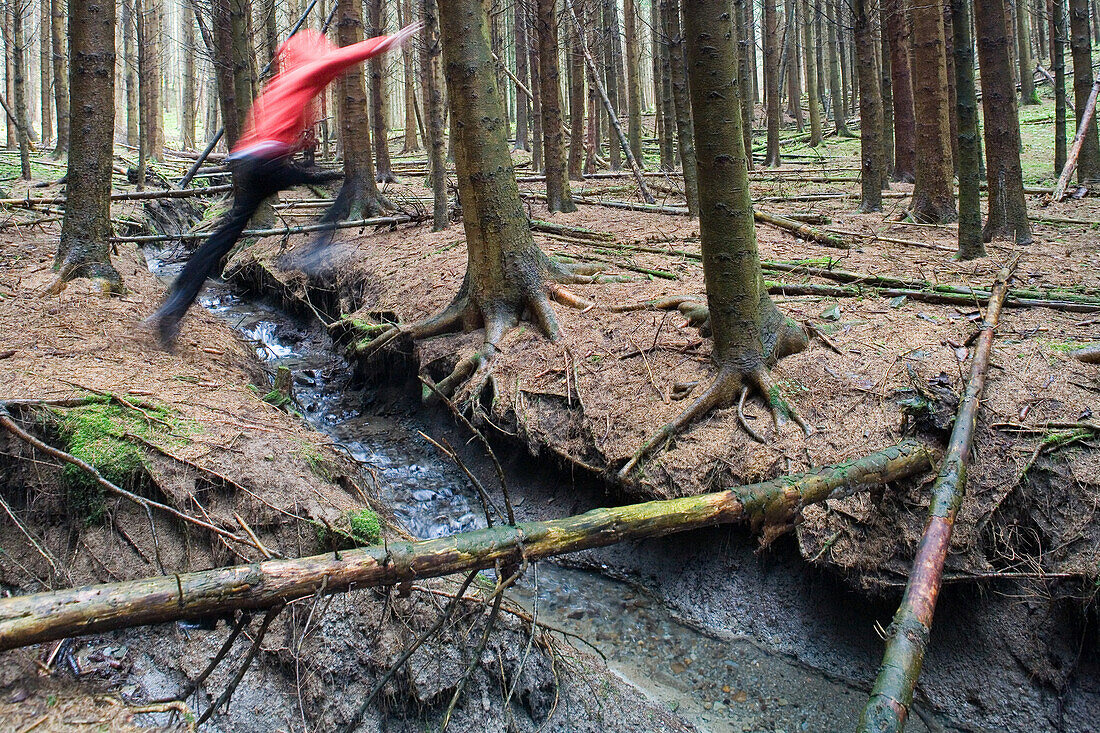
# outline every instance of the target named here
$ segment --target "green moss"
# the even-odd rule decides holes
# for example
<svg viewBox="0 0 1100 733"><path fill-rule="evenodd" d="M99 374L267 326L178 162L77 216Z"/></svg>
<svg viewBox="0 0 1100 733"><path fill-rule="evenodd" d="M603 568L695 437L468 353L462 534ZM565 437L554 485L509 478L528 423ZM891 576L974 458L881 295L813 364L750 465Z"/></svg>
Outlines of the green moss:
<svg viewBox="0 0 1100 733"><path fill-rule="evenodd" d="M346 512L339 523L344 526L332 527L318 521L312 521L318 545L322 550L340 550L375 544L382 540L382 528L380 519L374 511L368 508Z"/></svg>
<svg viewBox="0 0 1100 733"><path fill-rule="evenodd" d="M338 474L337 466L316 446L311 443L301 441L299 445L298 456L304 460L313 474L326 482L333 482Z"/></svg>
<svg viewBox="0 0 1100 733"><path fill-rule="evenodd" d="M360 510L348 513L351 535L357 539L360 544L369 545L378 542L382 536L381 525L378 515L370 509L365 508Z"/></svg>
<svg viewBox="0 0 1100 733"><path fill-rule="evenodd" d="M1067 341L1065 342L1052 341L1044 341L1043 344L1049 349L1060 352L1072 352L1094 345L1091 343Z"/></svg>

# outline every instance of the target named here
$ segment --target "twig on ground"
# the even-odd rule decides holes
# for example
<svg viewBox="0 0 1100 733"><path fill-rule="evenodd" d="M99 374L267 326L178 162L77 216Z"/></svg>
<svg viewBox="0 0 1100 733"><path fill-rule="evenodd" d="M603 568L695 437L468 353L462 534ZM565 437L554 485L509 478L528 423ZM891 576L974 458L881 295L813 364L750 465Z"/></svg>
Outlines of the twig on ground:
<svg viewBox="0 0 1100 733"><path fill-rule="evenodd" d="M200 727L223 705L227 703L259 651L263 640L272 621L276 618L285 606L279 605L269 610L263 619L260 627L249 651L237 672L219 698L209 707L203 713L196 722L196 727Z"/></svg>

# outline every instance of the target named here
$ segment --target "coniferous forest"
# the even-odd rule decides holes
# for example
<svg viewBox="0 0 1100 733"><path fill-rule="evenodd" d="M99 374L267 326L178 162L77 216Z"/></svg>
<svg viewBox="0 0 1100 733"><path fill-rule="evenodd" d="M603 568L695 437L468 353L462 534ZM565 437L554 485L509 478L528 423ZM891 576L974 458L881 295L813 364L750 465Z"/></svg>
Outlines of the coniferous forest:
<svg viewBox="0 0 1100 733"><path fill-rule="evenodd" d="M1093 0L377 0L1 0L4 59L0 161L0 730L394 731L1095 731L1100 715L1100 2Z"/></svg>

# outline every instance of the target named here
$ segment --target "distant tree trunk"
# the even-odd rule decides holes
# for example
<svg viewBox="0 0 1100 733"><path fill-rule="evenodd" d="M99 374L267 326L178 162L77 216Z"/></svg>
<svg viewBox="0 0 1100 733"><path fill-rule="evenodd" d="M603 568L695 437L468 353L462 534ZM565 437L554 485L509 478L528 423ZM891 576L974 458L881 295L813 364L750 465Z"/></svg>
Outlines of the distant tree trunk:
<svg viewBox="0 0 1100 733"><path fill-rule="evenodd" d="M189 151L195 147L195 133L197 110L195 68L195 60L197 55L195 25L194 19L187 8L183 8L179 17L183 57L183 69L180 125L182 148Z"/></svg>
<svg viewBox="0 0 1100 733"><path fill-rule="evenodd" d="M752 69L752 58L755 54L755 44L749 34L748 15L748 8L754 0L733 0L734 25L737 39L737 75L735 81L738 85L741 114L741 126L746 164L749 171L755 168L752 153L752 130L754 115Z"/></svg>
<svg viewBox="0 0 1100 733"><path fill-rule="evenodd" d="M835 28L837 36L837 47L840 69L840 77L843 105L846 116L855 113L855 86L852 81L852 66L850 58L850 44L847 37L848 22L844 12L846 6L844 0L830 0L835 21Z"/></svg>
<svg viewBox="0 0 1100 733"><path fill-rule="evenodd" d="M1020 152L1021 143L1015 91L1009 47L1012 43L1003 0L975 0L975 17L982 85L982 101L984 113L988 200L988 216L983 235L986 242L996 237L1012 238L1019 244L1031 243L1031 237L1023 188Z"/></svg>
<svg viewBox="0 0 1100 733"><path fill-rule="evenodd" d="M443 95L440 64L440 35L437 4L436 0L420 0L421 20L425 23L420 51L421 81L424 91L424 109L426 117L427 145L429 149L429 167L433 197L433 231L441 231L449 225L449 208L446 185Z"/></svg>
<svg viewBox="0 0 1100 733"><path fill-rule="evenodd" d="M883 32L890 37L890 76L893 95L893 122L894 132L893 179L909 182L916 177L916 129L913 117L913 83L910 71L910 47L909 20L905 15L903 0L883 0L882 7L886 28Z"/></svg>
<svg viewBox="0 0 1100 733"><path fill-rule="evenodd" d="M420 150L417 132L417 113L415 100L416 94L415 64L413 58L413 49L411 44L406 44L402 49L404 113L404 140L401 154L409 154ZM408 25L413 14L411 0L398 0L397 7L399 28Z"/></svg>
<svg viewBox="0 0 1100 733"><path fill-rule="evenodd" d="M882 211L881 193L885 175L882 140L882 111L879 73L876 64L875 50L879 44L875 37L872 17L867 0L854 0L853 6L855 43L858 65L857 71L860 101L861 175L861 202L859 210L864 213Z"/></svg>
<svg viewBox="0 0 1100 733"><path fill-rule="evenodd" d="M41 131L41 141L43 146L53 138L52 102L50 94L51 68L50 56L51 52L50 30L51 26L49 0L39 0L39 64Z"/></svg>
<svg viewBox="0 0 1100 733"><path fill-rule="evenodd" d="M222 123L225 130L225 140L227 148L232 149L241 135L245 116L251 102L251 62L239 52L248 44L246 17L240 11L241 3L247 0L211 0L212 33L215 49L214 63Z"/></svg>
<svg viewBox="0 0 1100 733"><path fill-rule="evenodd" d="M383 211L383 203L378 189L371 149L371 123L367 113L368 105L362 66L356 65L337 79L336 86L339 99L338 107L340 134L342 140L345 178L336 202L329 213L329 219L358 218L373 216ZM341 47L352 45L365 39L361 0L336 0L336 39Z"/></svg>
<svg viewBox="0 0 1100 733"><path fill-rule="evenodd" d="M43 0L51 3L51 25L50 34L51 38L54 85L54 100L56 116L57 131L54 158L68 154L70 139L69 83L68 54L66 47L65 19L66 17L65 0Z"/></svg>
<svg viewBox="0 0 1100 733"><path fill-rule="evenodd" d="M72 108L69 116L77 123L72 127L67 172L67 198L59 246L54 265L59 273L59 285L79 277L103 279L112 291L121 291L122 279L110 261L110 201L113 155L114 105L103 100L114 100L115 28L115 0L83 0L70 4L68 34L72 64L69 84Z"/></svg>
<svg viewBox="0 0 1100 733"><path fill-rule="evenodd" d="M813 32L814 28L814 16L810 9L809 0L801 0L800 17L807 94L809 109L810 135L809 146L816 147L821 144L823 137L821 116L822 112L820 98L818 94L819 85L817 77L818 71L816 60L816 45Z"/></svg>
<svg viewBox="0 0 1100 733"><path fill-rule="evenodd" d="M371 134L374 146L374 158L376 178L377 182L391 182L395 180L390 159L388 139L389 128L388 117L388 97L386 90L383 56L376 56L367 61L367 68L369 76L370 114ZM369 27L368 36L372 37L384 34L386 22L381 0L369 0L367 4L369 13L368 22Z"/></svg>
<svg viewBox="0 0 1100 733"><path fill-rule="evenodd" d="M1046 25L1043 21L1045 8L1044 0L1033 0L1033 4L1030 9L1033 16L1032 25L1036 32L1036 60L1042 64L1045 54L1049 52L1046 31Z"/></svg>
<svg viewBox="0 0 1100 733"><path fill-rule="evenodd" d="M1095 76L1092 66L1091 43L1089 28L1089 0L1069 0L1070 36L1070 45L1073 59L1074 77L1073 85L1075 109L1076 127L1080 131L1082 116L1087 104ZM1098 138L1096 114L1083 132L1084 138L1076 167L1079 183L1086 183L1100 180L1100 144Z"/></svg>
<svg viewBox="0 0 1100 733"><path fill-rule="evenodd" d="M911 8L912 34L912 69L916 139L916 157L915 184L910 214L916 221L928 223L947 223L956 219L950 129L951 110L949 105L943 17L942 7L938 4L917 4Z"/></svg>
<svg viewBox="0 0 1100 733"><path fill-rule="evenodd" d="M1066 138L1067 116L1065 73L1065 50L1066 28L1062 0L1047 0L1048 15L1050 19L1050 46L1051 68L1055 81L1054 87L1055 99L1054 146L1054 172L1057 177L1065 166L1067 158L1067 145Z"/></svg>
<svg viewBox="0 0 1100 733"><path fill-rule="evenodd" d="M29 4L28 0L9 0L12 14L12 43L13 95L10 99L13 107L12 111L17 119L15 123L20 156L20 175L23 180L31 180L30 155L30 133L28 117L24 28L25 17ZM113 84L111 101L113 105Z"/></svg>
<svg viewBox="0 0 1100 733"><path fill-rule="evenodd" d="M586 103L585 84L585 61L576 29L572 28L569 32L569 45L567 49L567 56L569 60L569 86L570 136L568 152L568 175L571 180L583 180L586 163L585 147L585 107ZM586 2L578 1L574 6L581 18L585 17ZM592 125L596 125L596 119L593 115L590 121Z"/></svg>
<svg viewBox="0 0 1100 733"><path fill-rule="evenodd" d="M776 0L763 0L764 14L765 96L766 101L767 133L765 167L777 167L781 166L779 133L781 120L780 98L778 17L775 4Z"/></svg>
<svg viewBox="0 0 1100 733"><path fill-rule="evenodd" d="M619 31L618 8L618 0L603 0L603 15L606 43L605 49L606 71L606 81L605 92L616 117L621 119L625 98L625 84L622 79L623 55L621 39ZM609 162L612 171L619 171L622 167L622 153L620 141L614 131L609 129Z"/></svg>
<svg viewBox="0 0 1100 733"><path fill-rule="evenodd" d="M446 171L446 153L443 82L440 58L441 54L438 8L436 0L416 0L416 11L424 27L419 41L415 44L418 51L418 61L423 121L423 143L427 152L428 182L433 192L433 231L441 231L448 227L450 218Z"/></svg>
<svg viewBox="0 0 1100 733"><path fill-rule="evenodd" d="M786 0L786 27L785 34L788 39L786 52L787 56L788 99L789 111L796 121L797 130L801 132L805 129L801 103L802 96L800 72L801 46L799 28L801 21L800 4L799 0Z"/></svg>
<svg viewBox="0 0 1100 733"><path fill-rule="evenodd" d="M846 115L843 91L841 85L839 58L837 17L836 10L833 0L824 0L827 14L826 22L828 38L829 90L835 130L835 134L839 137L852 137L852 133L848 129L846 123Z"/></svg>
<svg viewBox="0 0 1100 733"><path fill-rule="evenodd" d="M959 140L959 206L958 259L969 260L985 256L983 240L980 199L980 158L978 116L975 91L973 41L971 34L970 0L952 0L953 43L955 59Z"/></svg>
<svg viewBox="0 0 1100 733"><path fill-rule="evenodd" d="M958 150L958 135L956 110L957 98L955 83L956 79L954 66L955 60L953 45L953 26L951 18L951 0L944 0L942 12L944 31L944 56L948 83L947 88L949 112L948 116L950 135L952 171L957 171ZM1011 24L1008 28L1011 35ZM1010 64L1010 68L1014 68L1014 64Z"/></svg>
<svg viewBox="0 0 1100 733"><path fill-rule="evenodd" d="M1100 46L1100 0L1092 0L1092 21L1093 39L1096 44Z"/></svg>
<svg viewBox="0 0 1100 733"><path fill-rule="evenodd" d="M881 80L880 84L883 115L882 142L885 170L883 183L885 187L894 173L894 125L893 96L889 42L885 17L885 5L879 4L880 30L879 69Z"/></svg>
<svg viewBox="0 0 1100 733"><path fill-rule="evenodd" d="M3 37L5 49L5 99L11 101L14 97L14 74L13 59L14 7L11 2L3 2ZM11 150L18 147L18 133L15 125L5 113L3 121L6 129L6 147Z"/></svg>
<svg viewBox="0 0 1100 733"><path fill-rule="evenodd" d="M1021 104L1026 105L1036 105L1041 103L1035 88L1034 78L1035 66L1031 51L1031 38L1028 15L1027 0L1014 0L1016 9L1016 31L1019 65Z"/></svg>
<svg viewBox="0 0 1100 733"><path fill-rule="evenodd" d="M664 34L668 39L672 88L676 112L677 141L682 165L686 200L689 216L698 216L698 181L691 110L685 67L684 50L684 40L680 27L680 9L679 0L660 0Z"/></svg>
<svg viewBox="0 0 1100 733"><path fill-rule="evenodd" d="M558 58L558 18L554 0L537 0L537 27L539 42L539 51L542 124L544 159L547 187L547 202L550 212L571 212L575 210L567 177L561 103L561 88Z"/></svg>
<svg viewBox="0 0 1100 733"><path fill-rule="evenodd" d="M640 60L640 46L637 30L637 13L636 0L624 0L624 26L626 65L626 79L628 114L627 136L632 153L640 165L644 167L644 159L642 153L642 106Z"/></svg>
<svg viewBox="0 0 1100 733"><path fill-rule="evenodd" d="M143 0L143 17L146 32L138 52L144 54L144 65L145 73L139 80L139 87L144 97L146 148L151 159L161 161L164 157L164 129L163 122L164 106L162 100L162 58L162 46L160 42L163 25L162 21L163 11L162 0Z"/></svg>
<svg viewBox="0 0 1100 733"><path fill-rule="evenodd" d="M527 19L524 0L513 0L514 24L514 48L516 71L516 75L520 83L530 88L528 76L528 56ZM517 87L516 92L516 138L515 150L530 150L528 113L530 101L526 93L521 89Z"/></svg>
<svg viewBox="0 0 1100 733"><path fill-rule="evenodd" d="M262 10L263 16L265 47L265 64L271 64L273 61L278 48L278 33L276 12L278 5L277 0L263 0Z"/></svg>
<svg viewBox="0 0 1100 733"><path fill-rule="evenodd" d="M523 4L527 7L527 36L529 44L529 59L530 87L532 98L532 111L531 115L532 129L532 170L541 173L544 169L543 152L544 144L542 130L541 81L540 73L539 42L536 12L534 8L534 0L529 0Z"/></svg>
<svg viewBox="0 0 1100 733"><path fill-rule="evenodd" d="M661 169L669 171L674 169L676 155L674 146L675 128L670 78L671 70L669 65L668 42L663 30L658 0L651 0L651 30L653 41L654 70L653 74L657 112L659 118L658 131Z"/></svg>

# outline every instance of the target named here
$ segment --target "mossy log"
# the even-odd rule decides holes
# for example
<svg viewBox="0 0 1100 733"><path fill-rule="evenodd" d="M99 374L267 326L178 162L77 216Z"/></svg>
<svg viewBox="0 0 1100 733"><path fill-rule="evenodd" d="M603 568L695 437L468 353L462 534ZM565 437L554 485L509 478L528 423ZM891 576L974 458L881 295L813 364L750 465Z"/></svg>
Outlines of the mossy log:
<svg viewBox="0 0 1100 733"><path fill-rule="evenodd" d="M904 728L930 636L932 620L943 577L943 566L949 551L953 525L965 492L967 471L980 403L991 355L993 338L1007 290L1007 282L1016 265L1014 261L1001 271L994 286L975 350L965 394L960 404L946 454L933 487L928 520L915 557L902 602L888 630L883 660L869 700L860 718L858 733L898 733Z"/></svg>
<svg viewBox="0 0 1100 733"><path fill-rule="evenodd" d="M488 528L430 540L401 542L291 560L272 560L259 563L0 599L0 651L77 635L226 613L238 609L264 609L318 593L331 593L350 589L392 585L402 582L539 559L622 542L733 522L748 522L754 529L776 534L791 523L804 505L821 502L838 492L900 480L930 469L932 453L917 441L906 441L860 458L765 482L714 493L591 511L562 519Z"/></svg>

